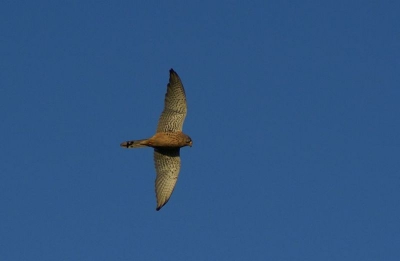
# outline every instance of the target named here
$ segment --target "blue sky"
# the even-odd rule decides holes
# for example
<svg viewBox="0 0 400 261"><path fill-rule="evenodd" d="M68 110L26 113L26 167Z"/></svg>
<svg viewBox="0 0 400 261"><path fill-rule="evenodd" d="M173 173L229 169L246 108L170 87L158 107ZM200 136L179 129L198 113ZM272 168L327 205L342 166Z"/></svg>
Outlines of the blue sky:
<svg viewBox="0 0 400 261"><path fill-rule="evenodd" d="M400 254L400 170L400 104L400 21L400 1L210 1L3 1L0 5L0 114L1 118L0 153L0 260L342 260L400 260ZM183 130L192 137L195 146L181 150L182 166L177 186L168 204L157 213L154 191L155 173L151 149L126 150L119 147L121 141L152 136L162 109L170 67L179 73L186 89L189 110Z"/></svg>

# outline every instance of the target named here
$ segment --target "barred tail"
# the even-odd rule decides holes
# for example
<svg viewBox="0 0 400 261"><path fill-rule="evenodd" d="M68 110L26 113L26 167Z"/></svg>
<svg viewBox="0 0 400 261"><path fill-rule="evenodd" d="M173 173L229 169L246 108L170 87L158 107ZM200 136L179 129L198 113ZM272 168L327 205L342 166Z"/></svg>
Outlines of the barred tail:
<svg viewBox="0 0 400 261"><path fill-rule="evenodd" d="M140 140L136 140L126 141L121 143L120 146L126 148L137 148L146 147L146 141L149 139L144 139Z"/></svg>

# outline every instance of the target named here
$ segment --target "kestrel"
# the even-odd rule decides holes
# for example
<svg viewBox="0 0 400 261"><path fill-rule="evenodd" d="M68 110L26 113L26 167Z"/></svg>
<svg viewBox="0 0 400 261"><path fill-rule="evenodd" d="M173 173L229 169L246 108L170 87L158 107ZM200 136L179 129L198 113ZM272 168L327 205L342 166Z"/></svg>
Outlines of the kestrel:
<svg viewBox="0 0 400 261"><path fill-rule="evenodd" d="M170 69L170 76L165 97L165 102L164 109L160 117L155 135L147 139L127 141L120 144L121 147L128 148L133 148L150 147L154 148L154 159L156 172L155 189L157 201L157 211L161 209L168 201L174 189L179 173L181 164L180 161L180 147L192 146L192 141L190 137L182 132L183 125L187 112L187 106L184 88L178 74L172 69Z"/></svg>

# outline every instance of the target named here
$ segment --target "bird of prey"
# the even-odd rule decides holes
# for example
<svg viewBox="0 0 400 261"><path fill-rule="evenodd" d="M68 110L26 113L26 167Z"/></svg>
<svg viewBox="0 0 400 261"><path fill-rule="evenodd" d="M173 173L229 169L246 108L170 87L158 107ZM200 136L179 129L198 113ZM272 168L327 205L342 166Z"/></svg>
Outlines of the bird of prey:
<svg viewBox="0 0 400 261"><path fill-rule="evenodd" d="M155 135L147 139L125 141L119 145L125 148L133 148L150 147L154 148L154 160L156 172L155 189L157 201L156 211L160 210L168 201L174 189L179 173L181 164L180 159L180 147L192 146L192 139L187 135L182 132L183 125L187 112L187 105L185 91L180 78L174 70L170 69L170 74L165 100L164 109L159 119L157 129Z"/></svg>

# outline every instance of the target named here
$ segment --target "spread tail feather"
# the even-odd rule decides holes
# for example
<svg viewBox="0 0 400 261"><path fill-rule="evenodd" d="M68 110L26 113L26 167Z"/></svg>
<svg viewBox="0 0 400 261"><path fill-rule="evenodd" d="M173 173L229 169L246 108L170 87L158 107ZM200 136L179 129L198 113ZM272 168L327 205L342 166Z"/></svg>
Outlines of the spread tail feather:
<svg viewBox="0 0 400 261"><path fill-rule="evenodd" d="M136 140L126 141L121 143L120 146L126 148L137 148L146 147L146 143L148 139L144 139L140 140Z"/></svg>

